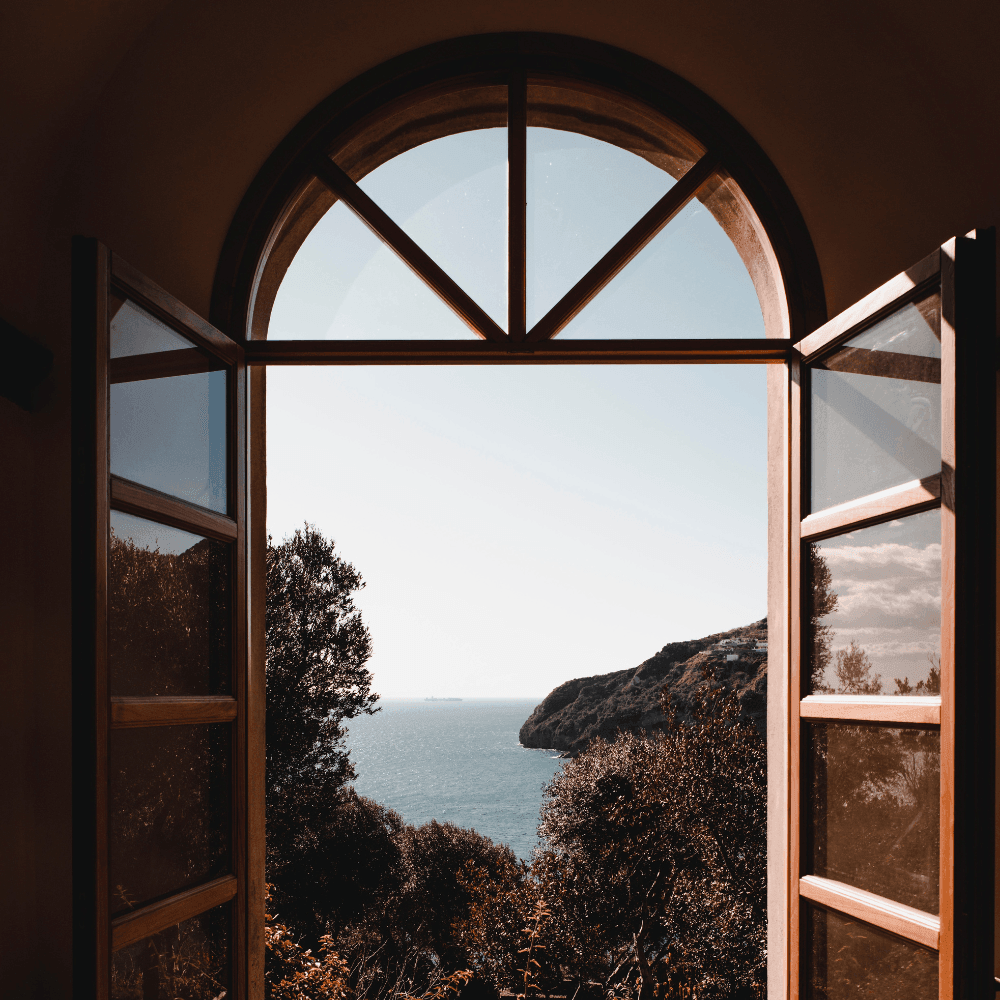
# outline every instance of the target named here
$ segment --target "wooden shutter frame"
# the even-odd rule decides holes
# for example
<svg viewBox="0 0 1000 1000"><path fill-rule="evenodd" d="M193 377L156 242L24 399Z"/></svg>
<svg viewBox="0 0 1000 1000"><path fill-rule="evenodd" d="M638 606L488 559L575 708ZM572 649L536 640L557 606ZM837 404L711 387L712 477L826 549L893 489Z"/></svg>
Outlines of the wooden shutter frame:
<svg viewBox="0 0 1000 1000"><path fill-rule="evenodd" d="M74 981L81 993L108 996L112 951L232 899L232 988L235 996L246 997L250 981L262 978L261 963L249 942L263 950L263 761L259 745L263 738L263 660L248 657L249 604L247 598L249 543L246 531L249 389L242 347L229 339L96 240L78 237L73 240L73 555L73 851ZM109 698L107 668L107 569L110 510L119 509L231 543L233 697ZM232 723L232 872L110 920L108 876L108 735L112 728L205 723L211 720ZM227 389L227 469L229 508L225 516L109 475L109 419L108 300L112 290L129 298L224 363L230 372Z"/></svg>
<svg viewBox="0 0 1000 1000"><path fill-rule="evenodd" d="M782 656L784 669L769 670L769 997L799 997L806 945L799 898L806 898L939 950L939 1000L970 1000L993 991L996 587L996 458L997 382L995 358L995 233L988 229L971 238L954 238L908 271L897 276L795 345L786 368L769 370L769 631L769 654ZM801 731L806 718L941 725L941 896L939 921L856 890L807 875L802 868L802 804L806 800ZM802 690L802 671L808 655L805 631L803 542L938 506L942 512L942 694L939 708L922 699L815 697ZM804 368L809 362L939 284L942 304L942 474L803 517L809 445L802 422L806 409Z"/></svg>

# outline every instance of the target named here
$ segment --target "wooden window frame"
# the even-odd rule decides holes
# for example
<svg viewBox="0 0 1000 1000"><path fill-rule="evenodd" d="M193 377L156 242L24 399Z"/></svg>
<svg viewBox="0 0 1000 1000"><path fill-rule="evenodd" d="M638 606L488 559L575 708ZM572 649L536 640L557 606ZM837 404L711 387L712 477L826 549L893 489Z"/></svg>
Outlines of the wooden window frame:
<svg viewBox="0 0 1000 1000"><path fill-rule="evenodd" d="M261 922L254 915L263 903L263 809L254 784L263 768L263 664L248 655L247 498L247 429L250 412L244 350L96 240L77 238L74 242L73 390L74 768L74 979L81 991L101 998L109 995L112 954L119 949L222 904L232 902L231 978L234 995L247 996L247 983L261 976L263 943ZM111 512L116 509L230 544L232 695L111 698L108 689L108 537ZM108 758L110 733L115 730L210 723L226 723L232 730L231 872L111 919L108 877L109 821ZM193 371L189 350L136 359L109 360L109 297L114 293L142 307L217 360L209 366L227 369L227 513L219 513L109 474L109 386L115 382Z"/></svg>
<svg viewBox="0 0 1000 1000"><path fill-rule="evenodd" d="M806 961L802 898L938 952L940 1000L986 995L993 990L996 527L995 233L988 231L952 240L796 344L790 356L787 383L772 391L772 505L776 512L784 495L786 545L774 561L781 540L773 533L769 617L787 624L785 684L780 691L770 670L769 739L769 757L782 758L769 761L769 839L772 823L781 833L769 841L770 919L785 930L768 959L782 964L787 991L772 994L798 998ZM807 797L802 731L808 719L939 727L941 736L940 905L938 917L805 871L805 825L801 816ZM941 697L809 695L803 684L808 659L805 544L856 528L938 508L942 516ZM941 293L942 473L813 513L805 513L809 442L805 429L808 366L858 333L934 289Z"/></svg>
<svg viewBox="0 0 1000 1000"><path fill-rule="evenodd" d="M723 110L675 76L654 65L607 46L552 36L481 36L432 47L390 62L332 95L281 144L253 184L238 211L221 256L212 298L211 321L243 343L249 372L260 394L249 436L261 444L251 455L251 521L263 516L266 503L263 463L265 374L268 365L621 364L751 363L768 365L768 454L786 455L787 415L780 402L787 399L793 345L827 319L819 268L807 230L783 181L757 146ZM329 200L338 193L380 238L467 322L476 318L465 301L386 216L373 208L346 171L331 167L328 151L338 138L388 110L403 117L427 87L442 91L489 81L507 86L508 176L508 335L483 322L476 330L479 340L435 342L407 341L267 341L267 322L278 279L268 273L275 256L282 276L294 252L281 243L286 231L295 250L333 200L319 201L320 211L303 195L322 181ZM560 302L533 332L525 326L526 214L514 207L526 197L527 92L531 79L559 80L620 95L622 102L638 102L682 125L708 150L686 181L682 179ZM552 337L665 225L715 169L725 171L744 193L770 244L770 280L780 288L780 317L765 326L766 338L751 340L635 340L575 341ZM770 656L787 670L787 561L771 558L768 579L771 631ZM769 545L782 553L788 548L787 462L769 462ZM773 710L785 687L784 674L770 694L769 739L783 748L778 758L787 757L788 719ZM774 872L774 849L769 851L770 909L783 916L787 868ZM788 996L787 963L769 962L770 996ZM263 576L264 532L251 548L251 579ZM768 954L783 956L784 934L772 920ZM782 805L783 772L780 782L770 781L769 814ZM253 616L252 642L263 650L262 614ZM784 843L787 831L769 829L769 840Z"/></svg>

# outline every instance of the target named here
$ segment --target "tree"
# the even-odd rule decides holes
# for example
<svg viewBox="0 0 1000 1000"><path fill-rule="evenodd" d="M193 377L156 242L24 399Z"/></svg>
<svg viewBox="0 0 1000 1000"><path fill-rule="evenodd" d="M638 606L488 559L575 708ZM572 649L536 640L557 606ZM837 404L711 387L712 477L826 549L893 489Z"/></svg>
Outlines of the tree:
<svg viewBox="0 0 1000 1000"><path fill-rule="evenodd" d="M877 695L882 693L882 681L880 676L873 672L874 668L867 651L852 640L849 646L836 651L835 672L838 682L838 694L852 694Z"/></svg>
<svg viewBox="0 0 1000 1000"><path fill-rule="evenodd" d="M468 961L462 942L462 922L468 917L472 897L467 874L473 871L494 882L504 881L513 872L523 872L523 867L506 844L497 844L475 830L433 820L419 827L405 826L398 837L404 860L405 878L397 908L397 935L403 944L434 954L435 960L447 967L463 967Z"/></svg>
<svg viewBox="0 0 1000 1000"><path fill-rule="evenodd" d="M402 823L397 815L346 791L344 785L356 777L345 743L344 722L363 713L374 714L378 695L371 691L372 676L366 665L371 655L371 637L352 598L365 584L356 569L336 553L334 543L307 524L277 546L269 539L266 564L266 803L268 832L266 858L268 877L283 918L315 945L339 910L347 919L373 887L361 885L368 869L340 845L353 843L375 867L378 878L392 879L400 856L391 839Z"/></svg>
<svg viewBox="0 0 1000 1000"><path fill-rule="evenodd" d="M307 524L277 546L269 538L266 565L266 606L267 704L266 725L268 806L282 789L299 782L315 780L318 776L338 787L355 777L346 749L343 722L358 715L375 713L378 695L371 691L372 676L366 665L372 653L370 635L352 598L365 585L359 572L335 552L335 544Z"/></svg>
<svg viewBox="0 0 1000 1000"><path fill-rule="evenodd" d="M834 630L827 622L828 617L836 612L839 602L839 595L831 590L832 576L827 563L816 543L811 543L809 547L810 589L809 593L811 650L810 663L810 692L816 694L833 692L826 678L831 659L831 648Z"/></svg>
<svg viewBox="0 0 1000 1000"><path fill-rule="evenodd" d="M739 703L733 694L706 684L697 703L694 724L683 724L665 702L670 723L666 732L649 735L622 734L612 742L596 740L548 785L539 831L545 847L533 866L548 912L547 944L549 960L571 970L579 982L597 978L607 989L622 988L627 976L635 975L640 1000L683 987L700 989L699 996L726 995L738 985L758 985L764 980L766 916L766 745L756 727L739 722Z"/></svg>
<svg viewBox="0 0 1000 1000"><path fill-rule="evenodd" d="M368 922L374 928L384 928L390 917L386 912L401 889L404 874L402 853L398 842L405 825L397 812L357 794L351 786L331 794L319 782L300 785L287 793L268 828L268 869L274 905L284 922L315 948L324 934L340 935L348 927Z"/></svg>

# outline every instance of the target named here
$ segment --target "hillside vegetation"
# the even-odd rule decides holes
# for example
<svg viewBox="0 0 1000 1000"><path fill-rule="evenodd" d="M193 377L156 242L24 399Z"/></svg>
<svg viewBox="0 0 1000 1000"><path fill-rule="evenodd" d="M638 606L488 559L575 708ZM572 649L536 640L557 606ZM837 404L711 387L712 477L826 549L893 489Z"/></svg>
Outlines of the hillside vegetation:
<svg viewBox="0 0 1000 1000"><path fill-rule="evenodd" d="M662 730L668 722L660 707L664 689L681 719L690 719L698 693L710 686L726 688L734 693L740 703L741 721L754 723L762 735L765 729L767 653L755 645L767 642L767 620L692 640L670 643L637 667L568 681L555 688L536 708L520 730L519 739L524 747L556 749L576 757L596 737L611 741L620 732L640 733ZM727 641L741 641L743 645L719 645ZM737 653L736 661L726 658Z"/></svg>

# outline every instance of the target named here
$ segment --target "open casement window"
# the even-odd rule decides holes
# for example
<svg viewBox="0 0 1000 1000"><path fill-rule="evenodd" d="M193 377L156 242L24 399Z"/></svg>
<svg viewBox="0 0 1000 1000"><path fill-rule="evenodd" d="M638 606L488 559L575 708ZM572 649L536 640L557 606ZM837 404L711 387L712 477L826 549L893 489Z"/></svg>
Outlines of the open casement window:
<svg viewBox="0 0 1000 1000"><path fill-rule="evenodd" d="M798 343L789 364L789 545L784 556L772 534L772 580L787 556L789 566L790 656L786 774L771 768L771 922L787 904L787 922L771 928L771 962L785 954L789 995L816 998L971 998L992 995L995 571L995 471L994 250L991 232L952 241ZM771 460L780 464L781 436L772 417ZM782 697L772 672L772 735ZM788 830L779 832L781 794L787 793ZM790 875L785 903L778 875L783 867ZM773 415L780 411L781 390L772 384ZM772 609L783 602L772 589Z"/></svg>
<svg viewBox="0 0 1000 1000"><path fill-rule="evenodd" d="M263 949L259 924L246 915L261 908L261 829L253 836L248 780L261 778L247 735L254 697L248 674L246 576L246 375L241 348L95 241L79 239L74 248L74 476L75 922L76 976L80 994L102 997L245 996L248 975L259 975Z"/></svg>

